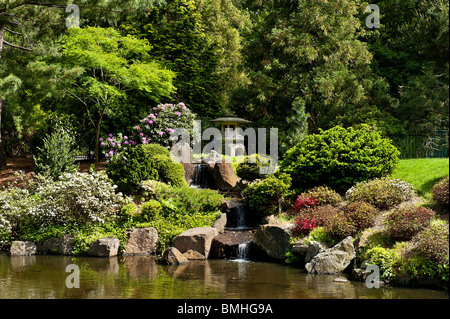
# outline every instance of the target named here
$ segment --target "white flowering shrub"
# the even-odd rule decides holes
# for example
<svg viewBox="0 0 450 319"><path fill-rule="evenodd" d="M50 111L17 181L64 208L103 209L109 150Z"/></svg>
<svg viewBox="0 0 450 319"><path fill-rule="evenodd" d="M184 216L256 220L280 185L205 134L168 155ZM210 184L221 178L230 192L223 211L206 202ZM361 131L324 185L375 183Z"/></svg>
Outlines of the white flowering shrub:
<svg viewBox="0 0 450 319"><path fill-rule="evenodd" d="M79 224L90 222L98 222L103 223L108 216L113 216L127 201L120 192L116 194L115 190L117 186L111 184L107 178L94 172L87 174L77 172L75 173L63 173L58 181L45 180L39 184L35 191L35 195L40 199L35 213L42 224L46 224L46 222L58 222L62 224L74 223Z"/></svg>
<svg viewBox="0 0 450 319"><path fill-rule="evenodd" d="M27 219L29 215L36 207L36 201L34 197L29 196L29 192L25 189L13 187L0 191L0 245L6 244L14 233L19 232L21 226Z"/></svg>
<svg viewBox="0 0 450 319"><path fill-rule="evenodd" d="M379 178L359 183L349 189L346 193L346 199L349 203L360 201L369 203L381 209L391 208L392 207L410 199L415 195L414 187L407 182L399 179L393 179L386 177L382 178Z"/></svg>

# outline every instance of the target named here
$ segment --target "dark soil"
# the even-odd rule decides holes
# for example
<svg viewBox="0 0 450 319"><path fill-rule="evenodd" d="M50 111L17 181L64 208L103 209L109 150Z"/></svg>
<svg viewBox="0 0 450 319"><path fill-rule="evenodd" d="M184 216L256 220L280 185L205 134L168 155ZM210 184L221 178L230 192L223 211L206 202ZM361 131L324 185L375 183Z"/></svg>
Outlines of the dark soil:
<svg viewBox="0 0 450 319"><path fill-rule="evenodd" d="M33 179L35 175L34 171L35 164L33 158L7 158L7 169L0 172L0 189L4 187L6 188L13 186L24 188L26 187L29 181ZM90 166L95 162L92 161L80 161L80 172L85 172L89 171ZM102 162L96 166L96 170L101 171L106 170L106 163Z"/></svg>

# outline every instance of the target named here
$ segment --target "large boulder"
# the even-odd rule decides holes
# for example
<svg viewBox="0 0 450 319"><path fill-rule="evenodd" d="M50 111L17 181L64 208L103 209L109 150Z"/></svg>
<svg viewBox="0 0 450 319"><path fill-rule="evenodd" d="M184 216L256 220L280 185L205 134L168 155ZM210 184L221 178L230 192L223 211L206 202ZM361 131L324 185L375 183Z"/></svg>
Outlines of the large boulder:
<svg viewBox="0 0 450 319"><path fill-rule="evenodd" d="M212 173L217 189L225 191L232 190L240 179L236 174L233 169L232 164L223 160L219 162L216 162L212 170Z"/></svg>
<svg viewBox="0 0 450 319"><path fill-rule="evenodd" d="M126 255L145 255L153 253L156 251L156 247L158 240L158 234L156 228L153 227L149 228L143 228L127 229L126 233L128 237L123 254Z"/></svg>
<svg viewBox="0 0 450 319"><path fill-rule="evenodd" d="M50 238L44 241L43 244L38 246L38 251L45 254L66 255L72 255L74 247L74 239L72 235L67 235L61 238Z"/></svg>
<svg viewBox="0 0 450 319"><path fill-rule="evenodd" d="M316 255L329 249L329 247L326 243L315 241L310 241L308 245L308 249L306 254L305 257L305 263L309 263Z"/></svg>
<svg viewBox="0 0 450 319"><path fill-rule="evenodd" d="M247 204L245 199L239 198L232 198L224 201L220 208L222 212L226 213L227 220L226 225L228 227L236 227L243 226L248 224L246 213L247 209Z"/></svg>
<svg viewBox="0 0 450 319"><path fill-rule="evenodd" d="M13 256L24 256L35 255L37 250L36 246L33 242L29 241L13 241L10 248L10 255Z"/></svg>
<svg viewBox="0 0 450 319"><path fill-rule="evenodd" d="M290 248L290 241L292 230L294 225L290 223L278 223L276 224L271 224L259 225L253 240L253 243L257 245L260 249L264 251L272 258L278 260L284 260L286 251Z"/></svg>
<svg viewBox="0 0 450 319"><path fill-rule="evenodd" d="M206 259L206 257L200 253L194 250L191 250L191 249L182 254L189 260L202 260Z"/></svg>
<svg viewBox="0 0 450 319"><path fill-rule="evenodd" d="M211 244L213 238L218 235L218 229L211 227L200 227L187 230L178 236L173 240L174 245L182 254L190 249L197 251L202 254L207 258L208 258L210 250Z"/></svg>
<svg viewBox="0 0 450 319"><path fill-rule="evenodd" d="M227 223L227 215L226 213L222 213L220 217L213 223L212 227L217 229L218 232L221 233L223 232Z"/></svg>
<svg viewBox="0 0 450 319"><path fill-rule="evenodd" d="M110 257L117 256L120 244L120 240L117 238L101 238L94 242L91 247L88 251L87 253L89 256L102 257Z"/></svg>
<svg viewBox="0 0 450 319"><path fill-rule="evenodd" d="M239 245L244 244L251 243L254 236L254 233L250 230L246 231L225 231L214 238L212 241L210 253L210 258L220 258L218 259L227 258L233 258L238 257Z"/></svg>
<svg viewBox="0 0 450 319"><path fill-rule="evenodd" d="M177 248L173 247L168 247L164 252L162 257L167 263L171 265L184 264L189 262L189 261Z"/></svg>
<svg viewBox="0 0 450 319"><path fill-rule="evenodd" d="M334 274L339 273L345 270L350 263L355 257L355 252L353 244L353 240L350 235L333 247L321 252L314 256L310 262L305 265L306 270L310 273L325 274Z"/></svg>

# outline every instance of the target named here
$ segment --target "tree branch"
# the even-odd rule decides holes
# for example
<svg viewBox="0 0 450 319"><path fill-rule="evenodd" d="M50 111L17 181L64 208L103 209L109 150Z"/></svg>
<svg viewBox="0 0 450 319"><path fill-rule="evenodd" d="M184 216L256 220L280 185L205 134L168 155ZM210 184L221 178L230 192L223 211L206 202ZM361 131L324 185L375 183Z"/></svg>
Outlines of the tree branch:
<svg viewBox="0 0 450 319"><path fill-rule="evenodd" d="M26 51L34 51L31 49L15 45L10 43L5 40L3 40L3 43L11 47L19 49Z"/></svg>

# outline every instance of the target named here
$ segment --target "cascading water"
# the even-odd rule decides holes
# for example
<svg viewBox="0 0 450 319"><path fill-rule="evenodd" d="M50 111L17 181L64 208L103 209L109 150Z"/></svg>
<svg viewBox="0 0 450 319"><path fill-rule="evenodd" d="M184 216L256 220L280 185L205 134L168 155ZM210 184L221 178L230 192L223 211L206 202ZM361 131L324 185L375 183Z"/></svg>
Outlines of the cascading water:
<svg viewBox="0 0 450 319"><path fill-rule="evenodd" d="M243 229L247 228L246 223L246 218L245 214L246 212L245 207L244 205L240 205L235 208L236 210L236 229Z"/></svg>
<svg viewBox="0 0 450 319"><path fill-rule="evenodd" d="M237 258L235 261L249 261L249 250L251 242L245 242L247 243L242 243L238 245Z"/></svg>
<svg viewBox="0 0 450 319"><path fill-rule="evenodd" d="M207 165L203 164L196 164L198 165L194 165L194 171L193 171L191 187L202 188L208 188L208 178Z"/></svg>

